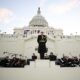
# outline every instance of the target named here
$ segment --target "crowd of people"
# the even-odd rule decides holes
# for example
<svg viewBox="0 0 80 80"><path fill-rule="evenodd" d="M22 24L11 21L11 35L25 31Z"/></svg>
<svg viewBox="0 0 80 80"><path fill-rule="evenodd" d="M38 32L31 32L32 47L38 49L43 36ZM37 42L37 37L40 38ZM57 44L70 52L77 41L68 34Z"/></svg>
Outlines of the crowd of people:
<svg viewBox="0 0 80 80"><path fill-rule="evenodd" d="M16 55L18 54L14 54L14 56L13 54L11 59L9 56L7 56L0 58L0 67L24 67L26 64L26 60L21 58L22 55L21 54L19 59Z"/></svg>
<svg viewBox="0 0 80 80"><path fill-rule="evenodd" d="M4 57L1 57L0 60L0 67L24 67L26 65L30 65L30 61L35 61L37 59L37 55L36 57L35 53L33 53L31 58L28 58L25 56L24 55L25 58L23 58L23 55L20 54L14 54L10 55L13 57L11 59L9 55ZM59 65L61 67L75 67L80 66L80 59L78 57L74 56L71 57L73 58L67 57L69 56L64 56L64 54L62 58L58 58L55 54L54 55L52 51L50 54L51 55L45 54L44 59L46 60L55 61L55 65ZM16 56L18 55L19 57Z"/></svg>
<svg viewBox="0 0 80 80"><path fill-rule="evenodd" d="M60 67L75 67L80 66L80 58L76 57L78 56L72 56L71 58L68 56L64 56L63 54L63 57L59 59L58 58L55 62L56 65L60 65Z"/></svg>

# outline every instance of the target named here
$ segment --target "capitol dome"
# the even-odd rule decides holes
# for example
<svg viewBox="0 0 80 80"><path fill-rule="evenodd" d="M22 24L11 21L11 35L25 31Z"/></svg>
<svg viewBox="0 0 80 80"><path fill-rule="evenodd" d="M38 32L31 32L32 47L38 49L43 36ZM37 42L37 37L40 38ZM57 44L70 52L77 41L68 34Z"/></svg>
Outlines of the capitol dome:
<svg viewBox="0 0 80 80"><path fill-rule="evenodd" d="M35 26L43 27L47 27L48 25L48 23L45 19L41 14L40 8L38 8L37 15L33 17L29 24L29 26L30 26L37 27Z"/></svg>

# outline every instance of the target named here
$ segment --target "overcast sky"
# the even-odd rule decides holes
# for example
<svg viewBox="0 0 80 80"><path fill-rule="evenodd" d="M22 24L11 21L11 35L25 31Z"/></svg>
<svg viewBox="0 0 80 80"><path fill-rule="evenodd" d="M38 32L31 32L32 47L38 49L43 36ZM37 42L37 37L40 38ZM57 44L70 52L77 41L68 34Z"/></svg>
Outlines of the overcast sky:
<svg viewBox="0 0 80 80"><path fill-rule="evenodd" d="M53 27L58 29L59 28L63 29L64 33L64 34L68 34L73 33L71 34L76 34L77 31L77 34L80 34L80 0L0 0L0 30L3 32L12 33L14 28L17 27L22 27L27 26L29 25L29 21L31 20L33 16L37 14L37 8L40 7L41 9L41 13L45 18L48 22L49 26Z"/></svg>

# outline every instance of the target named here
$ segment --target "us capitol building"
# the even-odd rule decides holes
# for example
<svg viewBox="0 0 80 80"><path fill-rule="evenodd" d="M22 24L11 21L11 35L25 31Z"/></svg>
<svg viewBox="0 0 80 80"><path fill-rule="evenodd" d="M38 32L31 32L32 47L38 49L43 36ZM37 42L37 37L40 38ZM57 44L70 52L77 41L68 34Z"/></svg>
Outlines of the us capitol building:
<svg viewBox="0 0 80 80"><path fill-rule="evenodd" d="M47 34L47 42L46 47L47 45L48 50L47 54L51 54L49 53L52 52L57 55L59 56L64 54L67 55L76 55L76 56L80 54L80 35L67 35L67 36L63 34L63 30L61 29L50 28L48 25L48 22L46 20L41 14L40 8L38 8L37 15L34 16L29 23L29 25L25 27L21 28L15 28L13 34L8 34L0 33L0 56L2 56L3 52L6 52L16 54L14 53L18 54L22 54L25 55L29 57L31 57L31 56L34 52L38 57L39 55L37 51L38 45L37 41L37 37L40 33L41 32L43 31L46 36Z"/></svg>

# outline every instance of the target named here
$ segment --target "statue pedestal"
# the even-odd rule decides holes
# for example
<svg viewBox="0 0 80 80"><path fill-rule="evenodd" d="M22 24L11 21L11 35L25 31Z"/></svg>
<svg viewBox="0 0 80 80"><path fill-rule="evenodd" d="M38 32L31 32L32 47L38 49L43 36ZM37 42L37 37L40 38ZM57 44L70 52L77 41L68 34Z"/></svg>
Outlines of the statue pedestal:
<svg viewBox="0 0 80 80"><path fill-rule="evenodd" d="M36 60L35 63L36 63L36 67L49 67L49 62L51 61L47 60Z"/></svg>

